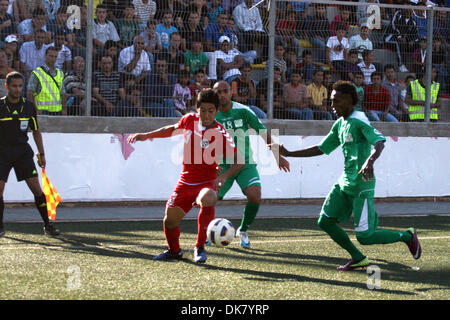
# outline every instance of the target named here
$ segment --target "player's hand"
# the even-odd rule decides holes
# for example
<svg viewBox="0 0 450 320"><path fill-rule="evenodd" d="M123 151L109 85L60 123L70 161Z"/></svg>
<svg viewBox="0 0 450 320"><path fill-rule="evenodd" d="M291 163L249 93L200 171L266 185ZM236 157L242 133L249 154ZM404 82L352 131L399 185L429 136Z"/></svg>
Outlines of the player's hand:
<svg viewBox="0 0 450 320"><path fill-rule="evenodd" d="M138 133L130 135L127 139L127 142L130 144L135 143L137 141L144 141L148 139L146 135L147 134L139 133ZM149 140L151 141L154 139L150 138Z"/></svg>
<svg viewBox="0 0 450 320"><path fill-rule="evenodd" d="M220 176L219 176L214 180L213 184L214 186L214 190L217 192L219 192L220 189L224 184L226 180L224 177Z"/></svg>
<svg viewBox="0 0 450 320"><path fill-rule="evenodd" d="M363 181L365 182L370 181L372 180L374 176L373 165L373 161L370 160L370 157L364 164L358 174L362 174Z"/></svg>
<svg viewBox="0 0 450 320"><path fill-rule="evenodd" d="M38 161L37 160L39 167L40 167L45 169L46 163L45 155L41 154L43 155L40 155L37 157Z"/></svg>
<svg viewBox="0 0 450 320"><path fill-rule="evenodd" d="M283 157L281 156L279 157L278 166L280 170L284 170L286 172L290 172L290 165L289 161L288 161Z"/></svg>

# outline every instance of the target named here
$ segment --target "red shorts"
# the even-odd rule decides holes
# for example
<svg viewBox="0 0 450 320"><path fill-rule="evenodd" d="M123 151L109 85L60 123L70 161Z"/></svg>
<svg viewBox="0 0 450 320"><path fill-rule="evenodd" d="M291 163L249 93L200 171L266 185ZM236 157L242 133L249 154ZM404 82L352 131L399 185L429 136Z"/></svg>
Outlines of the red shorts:
<svg viewBox="0 0 450 320"><path fill-rule="evenodd" d="M178 182L172 194L167 202L166 207L180 207L186 214L190 211L194 205L197 197L200 191L204 188L209 188L214 190L214 186L212 182L209 182L196 185L191 185L180 182Z"/></svg>

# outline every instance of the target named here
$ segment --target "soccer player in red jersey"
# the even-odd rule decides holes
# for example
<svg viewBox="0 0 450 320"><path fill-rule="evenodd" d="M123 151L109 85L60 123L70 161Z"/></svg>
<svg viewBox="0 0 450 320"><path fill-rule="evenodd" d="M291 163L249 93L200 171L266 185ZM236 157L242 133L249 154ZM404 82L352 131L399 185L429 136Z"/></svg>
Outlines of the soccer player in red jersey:
<svg viewBox="0 0 450 320"><path fill-rule="evenodd" d="M128 142L144 141L149 139L170 137L177 134L184 134L184 142L183 165L180 178L175 189L167 202L163 226L165 235L168 245L168 249L154 258L154 260L164 260L181 259L183 254L179 244L180 232L179 224L183 217L195 206L199 206L200 210L198 218L198 233L194 251L194 261L199 263L206 262L206 256L204 248L206 238L206 231L209 224L214 218L215 210L214 206L218 199L217 192L227 179L238 173L244 166L245 162L235 146L233 139L226 131L222 125L215 120L219 104L218 95L211 89L204 89L199 93L197 103L197 113L189 113L184 116L175 124L166 126L151 132L133 134L128 137ZM233 163L230 169L218 175L217 167L222 157Z"/></svg>

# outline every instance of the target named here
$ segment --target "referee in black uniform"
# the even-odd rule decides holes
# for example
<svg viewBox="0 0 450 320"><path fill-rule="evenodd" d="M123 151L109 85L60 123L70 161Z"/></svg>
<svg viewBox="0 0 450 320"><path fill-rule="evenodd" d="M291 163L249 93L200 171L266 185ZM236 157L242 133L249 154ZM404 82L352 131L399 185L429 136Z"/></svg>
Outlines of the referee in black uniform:
<svg viewBox="0 0 450 320"><path fill-rule="evenodd" d="M49 221L47 212L46 199L39 182L37 170L34 161L34 153L31 147L28 143L28 129L30 128L39 153L38 165L44 169L46 164L42 136L39 130L36 113L36 107L33 103L22 97L23 82L23 78L21 74L17 72L11 72L6 77L6 82L7 96L0 99L0 237L4 236L5 232L3 224L3 215L4 209L3 192L11 169L14 168L15 173L18 181L25 180L28 186L35 198L35 204L44 222L44 234L52 236L58 236L59 232L53 224Z"/></svg>

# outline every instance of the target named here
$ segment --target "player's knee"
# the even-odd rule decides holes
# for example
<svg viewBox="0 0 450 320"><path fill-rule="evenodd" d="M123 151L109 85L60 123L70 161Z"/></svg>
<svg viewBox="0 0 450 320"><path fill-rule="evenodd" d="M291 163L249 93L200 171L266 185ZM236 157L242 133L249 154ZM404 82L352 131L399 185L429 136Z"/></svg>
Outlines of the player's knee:
<svg viewBox="0 0 450 320"><path fill-rule="evenodd" d="M260 204L261 202L261 194L255 194L247 197L248 201L254 204Z"/></svg>
<svg viewBox="0 0 450 320"><path fill-rule="evenodd" d="M260 204L261 202L262 197L261 192L261 188L252 188L250 192L248 189L246 193L247 199L248 201L254 204Z"/></svg>
<svg viewBox="0 0 450 320"><path fill-rule="evenodd" d="M185 214L181 208L175 207L177 208L167 208L163 222L165 227L169 229L172 229L177 227L183 218Z"/></svg>
<svg viewBox="0 0 450 320"><path fill-rule="evenodd" d="M176 228L179 224L179 220L174 218L175 217L167 216L166 214L163 221L165 228L170 229Z"/></svg>
<svg viewBox="0 0 450 320"><path fill-rule="evenodd" d="M335 221L334 220L329 218L323 214L321 214L317 222L319 228L325 231L326 231L331 224L335 223Z"/></svg>
<svg viewBox="0 0 450 320"><path fill-rule="evenodd" d="M197 198L197 202L200 206L204 207L208 207L213 206L217 203L218 198L217 193L213 190L209 188L205 188L200 191L200 192Z"/></svg>

